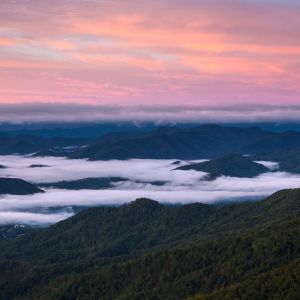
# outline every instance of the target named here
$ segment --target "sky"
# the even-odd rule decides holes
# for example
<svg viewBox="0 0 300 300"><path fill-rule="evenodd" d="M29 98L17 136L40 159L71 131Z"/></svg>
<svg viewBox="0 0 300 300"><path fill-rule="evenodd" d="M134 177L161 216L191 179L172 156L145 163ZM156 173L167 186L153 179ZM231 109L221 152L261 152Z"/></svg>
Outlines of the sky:
<svg viewBox="0 0 300 300"><path fill-rule="evenodd" d="M0 121L54 121L67 119L89 121L113 119L159 119L210 120L209 116L218 120L245 120L250 111L252 120L300 120L300 1L293 0L82 0L1 0L0 5ZM65 111L54 119L53 115L61 108Z"/></svg>
<svg viewBox="0 0 300 300"><path fill-rule="evenodd" d="M254 200L261 199L281 189L296 188L300 186L300 175L287 173L278 171L278 164L274 162L259 162L268 167L271 171L254 178L236 178L223 176L213 180L205 180L206 173L189 170L174 170L174 160L130 159L132 160L89 161L81 159L73 160L61 157L25 157L13 155L9 156L0 156L0 163L8 168L0 169L0 177L17 177L36 184L47 182L69 181L92 177L96 178L119 177L124 180L113 184L111 188L103 190L71 190L50 188L41 194L15 196L11 195L0 195L0 224L13 224L48 225L69 217L75 213L74 206L85 206L91 207L107 205L118 205L127 203L141 197L146 197L163 203L182 204L195 202L210 203L233 201ZM28 172L30 164L42 164L48 167L32 168ZM157 186L150 183L154 181L162 181L166 184ZM182 166L190 162L181 162Z"/></svg>

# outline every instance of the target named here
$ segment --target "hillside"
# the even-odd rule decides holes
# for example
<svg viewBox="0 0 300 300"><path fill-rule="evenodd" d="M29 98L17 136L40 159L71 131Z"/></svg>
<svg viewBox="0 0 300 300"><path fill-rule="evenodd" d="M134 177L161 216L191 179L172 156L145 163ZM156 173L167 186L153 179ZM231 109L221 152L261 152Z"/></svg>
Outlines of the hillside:
<svg viewBox="0 0 300 300"><path fill-rule="evenodd" d="M26 253L28 245L28 254L37 259L41 250L49 259L57 255L56 251L58 244L60 249L65 255L58 258L64 261L73 259L75 252L71 249L75 248L84 255L111 256L125 255L137 250L186 243L188 239L192 241L200 237L217 237L225 232L239 230L245 230L255 226L288 218L294 218L300 215L300 190L287 190L276 193L269 198L258 202L250 202L220 206L197 203L179 206L167 206L148 199L139 199L126 205L118 207L101 207L88 209L79 213L73 217L52 226L41 233L22 238L22 254ZM50 244L43 249L46 238Z"/></svg>
<svg viewBox="0 0 300 300"><path fill-rule="evenodd" d="M31 227L25 225L17 224L15 225L0 225L0 239L15 238L21 236L30 232L33 230Z"/></svg>
<svg viewBox="0 0 300 300"><path fill-rule="evenodd" d="M89 139L77 138L78 139L72 138L43 138L38 136L30 135L13 135L9 133L4 133L0 132L0 155L19 154L31 154L37 152L51 151L54 153L59 152L64 153L65 149L69 147L79 147L87 144L92 141Z"/></svg>
<svg viewBox="0 0 300 300"><path fill-rule="evenodd" d="M229 154L213 160L197 163L187 165L176 168L176 170L193 170L205 172L210 174L210 178L216 178L223 175L225 176L238 177L249 177L247 178L255 177L263 173L270 171L270 170L261 164L254 162L248 158L242 155L236 154Z"/></svg>
<svg viewBox="0 0 300 300"><path fill-rule="evenodd" d="M42 193L43 191L34 185L21 179L15 178L0 178L0 196L1 194L22 195L26 195L38 193Z"/></svg>
<svg viewBox="0 0 300 300"><path fill-rule="evenodd" d="M114 132L103 135L99 130L99 137L94 130L93 137L85 138L72 138L58 137L44 138L32 135L17 135L8 132L0 134L0 154L4 155L17 153L22 154L28 154L35 153L35 156L66 156L72 158L86 158L92 160L127 159L131 158L174 159L181 159L186 160L212 158L223 156L229 153L249 154L255 157L266 157L269 161L268 155L269 153L281 163L281 170L299 173L299 162L295 168L290 162L298 158L300 149L300 132L289 131L285 132L274 132L263 130L257 127L249 128L232 127L213 125L203 125L191 128L162 127L146 130L135 128L135 130ZM285 159L284 155L275 155L282 152L288 152L290 157Z"/></svg>
<svg viewBox="0 0 300 300"><path fill-rule="evenodd" d="M199 159L216 157L225 155L229 153L236 153L256 155L270 151L292 149L300 149L300 132L288 132L280 133L270 132L257 128L243 128L227 127L215 125L204 125L192 128L161 127L154 131L141 134L123 134L117 138L113 137L98 140L91 143L86 147L75 152L69 155L74 158L88 158L92 160L125 159L132 158L175 159Z"/></svg>
<svg viewBox="0 0 300 300"><path fill-rule="evenodd" d="M272 300L277 299L279 300L284 299L297 299L299 294L300 284L298 279L299 277L300 263L300 259L296 259L291 262L264 272L258 276L256 275L249 276L240 283L234 283L225 288L221 288L209 294L205 293L202 293L193 297L189 298L189 300L215 300L247 299L268 299Z"/></svg>
<svg viewBox="0 0 300 300"><path fill-rule="evenodd" d="M204 125L199 127L183 129L174 127L162 127L152 132L134 136L130 135L128 136L124 135L122 139L110 139L100 140L72 154L71 157L76 158L88 158L92 160L124 159L133 158L151 158L155 159L164 158L193 159L212 157L222 155L233 152L239 152L249 144L255 143L268 136L277 134L264 131L258 128L237 128L225 127L214 125Z"/></svg>
<svg viewBox="0 0 300 300"><path fill-rule="evenodd" d="M250 287L266 285L266 290L278 293L285 291L295 296L292 286L297 282L292 282L291 288L284 286L268 286L263 279L268 275L279 274L278 283L281 279L281 274L292 276L300 254L299 236L300 232L300 190L283 190L261 201L221 206L194 204L179 206L166 206L152 200L140 199L119 207L104 207L88 209L69 219L45 229L31 233L19 238L0 241L0 289L4 299L40 299L41 295L47 294L50 299L62 299L76 297L80 299L184 299L189 296L206 297L219 295L221 289L226 289L225 293L237 293L239 286L249 292L246 283L250 282ZM262 280L252 281L254 277Z"/></svg>
<svg viewBox="0 0 300 300"><path fill-rule="evenodd" d="M263 152L257 155L252 156L251 158L253 159L275 161L279 162L279 169L282 171L299 174L300 172L300 149L295 149L293 150L283 150L271 152Z"/></svg>
<svg viewBox="0 0 300 300"><path fill-rule="evenodd" d="M101 299L105 300L116 299L136 300L141 299L161 299L174 300L185 299L197 295L197 299L240 299L232 297L232 295L243 295L242 299L289 299L298 299L300 284L298 279L300 246L299 242L300 226L299 221L280 224L274 227L264 227L244 234L201 243L180 249L171 249L151 253L120 263L93 268L89 271L82 269L80 275L72 274L61 276L55 280L46 283L33 290L30 296L24 299L40 299L44 294L50 299Z"/></svg>

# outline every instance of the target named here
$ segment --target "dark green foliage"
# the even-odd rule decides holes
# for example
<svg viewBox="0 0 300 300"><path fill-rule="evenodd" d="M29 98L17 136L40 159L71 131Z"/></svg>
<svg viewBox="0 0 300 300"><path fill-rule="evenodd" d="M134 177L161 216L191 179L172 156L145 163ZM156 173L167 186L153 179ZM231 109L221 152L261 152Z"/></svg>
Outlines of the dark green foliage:
<svg viewBox="0 0 300 300"><path fill-rule="evenodd" d="M34 230L34 229L28 226L24 225L4 225L0 226L0 239L13 238L21 236L30 232Z"/></svg>
<svg viewBox="0 0 300 300"><path fill-rule="evenodd" d="M273 295L276 300L284 293L291 299L297 299L298 287L297 275L299 264L297 260L300 256L300 190L283 190L262 201L220 206L193 204L181 206L166 206L147 199L140 199L120 207L107 207L88 209L69 219L45 229L14 239L0 241L0 299L123 299L185 299L192 296L198 299L223 299L236 299L232 295L246 294L243 299L264 299L264 295ZM253 287L257 292L257 296L252 292Z"/></svg>
<svg viewBox="0 0 300 300"><path fill-rule="evenodd" d="M245 280L240 283L236 283L216 291L208 295L198 295L188 300L220 300L243 299L253 299L280 300L285 299L290 300L299 299L300 295L300 259L296 259L289 263L272 269L259 275L250 276Z"/></svg>
<svg viewBox="0 0 300 300"><path fill-rule="evenodd" d="M300 246L298 237L300 233L299 222L276 226L277 234L271 227L263 228L257 232L205 243L201 245L182 249L153 253L127 263L89 272L71 282L64 295L81 297L83 299L95 299L99 297L103 299L113 299L118 297L126 299L139 299L139 297L149 299L183 299L199 291L210 292L217 288L223 287L234 282L239 281L258 273L267 271L277 266L283 265L299 256ZM289 236L285 237L282 231L287 231ZM98 292L96 288L102 287Z"/></svg>
<svg viewBox="0 0 300 300"><path fill-rule="evenodd" d="M0 194L24 195L39 193L42 193L43 191L34 185L30 183L20 179L14 178L0 178Z"/></svg>
<svg viewBox="0 0 300 300"><path fill-rule="evenodd" d="M180 170L191 170L202 171L210 174L210 178L215 178L224 175L224 176L239 177L255 177L261 174L269 171L269 169L262 165L257 163L242 155L236 154L229 154L216 159L204 162L186 165L175 169Z"/></svg>

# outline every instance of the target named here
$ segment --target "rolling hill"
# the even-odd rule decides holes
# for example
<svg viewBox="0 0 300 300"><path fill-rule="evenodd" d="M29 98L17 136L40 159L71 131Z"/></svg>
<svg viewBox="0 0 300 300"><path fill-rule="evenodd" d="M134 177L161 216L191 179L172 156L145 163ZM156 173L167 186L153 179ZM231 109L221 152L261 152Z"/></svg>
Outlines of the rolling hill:
<svg viewBox="0 0 300 300"><path fill-rule="evenodd" d="M58 137L54 138L43 138L38 136L30 135L13 135L8 133L4 133L0 132L0 155L21 154L31 154L36 152L51 151L54 153L59 152L63 153L67 153L66 149L70 147L79 147L87 144L92 141L89 139L77 138L79 139L71 138L62 138Z"/></svg>
<svg viewBox="0 0 300 300"><path fill-rule="evenodd" d="M35 156L66 156L72 158L84 158L92 160L127 159L133 158L150 159L181 159L185 160L200 159L209 159L223 156L229 153L248 154L257 160L265 159L270 160L275 159L280 163L282 171L299 173L300 132L293 131L279 132L274 132L263 130L257 127L247 128L233 127L214 125L203 125L191 128L161 127L152 130L142 130L114 132L99 136L95 136L97 131L93 132L93 137L85 138L66 138L62 137L44 138L32 135L15 135L8 132L0 134L0 154L4 155L17 153L22 154L28 154L35 153ZM296 161L296 166L293 166L293 161Z"/></svg>
<svg viewBox="0 0 300 300"><path fill-rule="evenodd" d="M72 154L71 157L76 158L88 158L92 160L124 159L133 158L147 158L160 159L162 158L195 159L212 157L233 152L240 152L245 147L251 143L256 143L260 140L273 133L266 132L258 128L249 128L245 129L237 128L223 127L215 125L206 125L199 127L184 129L173 127L161 127L152 132L141 135L133 136L128 136L124 135L122 139L107 139L103 141L100 140Z"/></svg>
<svg viewBox="0 0 300 300"><path fill-rule="evenodd" d="M242 155L236 154L229 154L213 160L181 166L174 170L193 170L205 172L210 174L210 178L213 179L223 175L224 176L239 177L243 178L244 177L248 178L255 177L263 173L269 172L270 170L261 164L254 162L250 159Z"/></svg>
<svg viewBox="0 0 300 300"><path fill-rule="evenodd" d="M104 137L91 142L88 146L77 150L68 155L72 158L86 158L92 160L126 159L133 158L174 159L192 160L193 159L207 159L216 158L227 155L228 153L249 154L253 160L273 160L279 162L281 171L300 173L300 164L299 160L300 146L300 132L289 131L285 132L271 132L263 130L259 128L243 128L227 127L215 125L204 125L192 128L161 127L152 132L136 133L128 133L116 134Z"/></svg>
<svg viewBox="0 0 300 300"><path fill-rule="evenodd" d="M34 185L21 179L15 178L0 178L0 196L1 194L22 195L28 195L38 193L42 193L45 192Z"/></svg>
<svg viewBox="0 0 300 300"><path fill-rule="evenodd" d="M259 295L278 295L285 293L292 298L297 295L299 284L294 277L299 265L300 245L299 241L300 227L300 190L283 190L261 201L218 206L197 203L179 206L167 206L148 199L140 199L119 207L106 207L92 208L81 212L75 216L45 229L39 230L14 239L0 240L0 292L3 299L39 299L45 294L50 299L186 299L191 296L197 299L221 299L221 295L236 295L242 291L251 298L254 286ZM267 276L273 276L275 284L268 283ZM289 283L281 284L285 277L290 279Z"/></svg>

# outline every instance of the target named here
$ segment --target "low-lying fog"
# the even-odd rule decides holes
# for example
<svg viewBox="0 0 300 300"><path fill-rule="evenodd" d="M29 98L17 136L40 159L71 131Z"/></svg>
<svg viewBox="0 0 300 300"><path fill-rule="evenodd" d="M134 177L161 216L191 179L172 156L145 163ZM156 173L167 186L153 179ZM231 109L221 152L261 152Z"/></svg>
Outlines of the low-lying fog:
<svg viewBox="0 0 300 300"><path fill-rule="evenodd" d="M111 160L106 161L71 160L66 158L42 157L0 156L0 164L8 167L0 170L0 177L14 177L23 179L36 184L45 183L76 180L91 177L101 178L106 177L123 177L124 181L117 183L111 188L103 190L86 190L44 189L47 193L22 196L0 195L0 224L17 223L36 225L44 225L53 223L71 216L74 212L71 207L82 206L117 205L134 200L139 197L146 197L166 203L187 203L191 202L214 203L220 201L236 201L257 199L262 198L280 189L300 187L300 176L276 171L278 164L273 162L261 162L271 171L255 178L242 178L220 177L212 181L203 180L207 173L192 171L173 170L179 166L173 163L177 160L161 160L135 159L124 161ZM150 182L161 181L166 183L162 185L155 185ZM44 167L29 168L32 165L43 165Z"/></svg>

